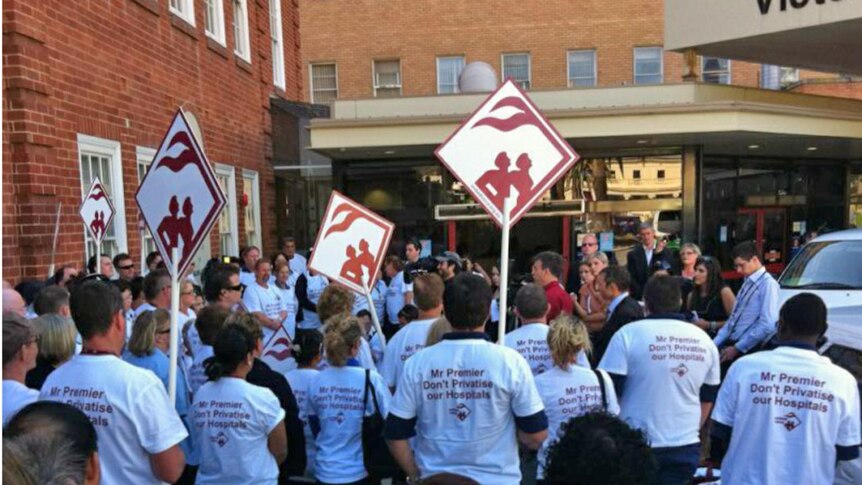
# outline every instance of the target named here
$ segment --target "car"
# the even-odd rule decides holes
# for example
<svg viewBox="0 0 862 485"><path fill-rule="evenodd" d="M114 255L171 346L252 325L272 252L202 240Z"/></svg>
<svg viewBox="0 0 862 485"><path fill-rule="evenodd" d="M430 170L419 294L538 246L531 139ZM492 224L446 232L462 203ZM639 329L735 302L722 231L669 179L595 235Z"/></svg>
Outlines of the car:
<svg viewBox="0 0 862 485"><path fill-rule="evenodd" d="M822 235L804 245L780 276L778 281L780 286L780 299L782 303L794 295L804 292L814 293L821 297L830 310L845 307L862 305L862 229L850 229Z"/></svg>

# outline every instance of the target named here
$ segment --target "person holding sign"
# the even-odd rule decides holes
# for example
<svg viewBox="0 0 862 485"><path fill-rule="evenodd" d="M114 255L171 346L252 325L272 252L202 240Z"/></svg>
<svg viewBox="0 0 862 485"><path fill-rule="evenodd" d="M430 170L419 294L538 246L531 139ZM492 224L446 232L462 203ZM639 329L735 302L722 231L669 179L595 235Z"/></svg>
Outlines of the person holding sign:
<svg viewBox="0 0 862 485"><path fill-rule="evenodd" d="M721 465L722 483L776 483L833 484L836 463L856 459L860 453L860 399L856 379L846 370L834 364L826 357L818 355L816 348L817 340L826 332L827 308L819 297L810 293L802 293L789 299L781 308L778 325L777 349L741 358L731 367L722 385L712 417L712 452L714 461Z"/></svg>
<svg viewBox="0 0 862 485"><path fill-rule="evenodd" d="M446 472L465 476L480 483L511 485L519 484L521 479L517 440L532 449L537 449L547 437L548 421L529 366L517 351L485 341L484 327L488 319L492 288L481 278L465 273L456 277L444 295L445 314L455 331L444 335L441 342L416 354L406 362L386 424L385 435L393 455L408 477L408 482ZM413 450L407 440L415 436Z"/></svg>
<svg viewBox="0 0 862 485"><path fill-rule="evenodd" d="M215 340L213 357L206 361L206 373L209 379L196 393L193 408L196 432L200 446L201 465L196 480L196 484L277 484L280 464L287 456L287 437L284 425L285 413L275 395L268 389L248 383L245 379L252 367L257 340L248 329L239 324L228 324L220 330Z"/></svg>

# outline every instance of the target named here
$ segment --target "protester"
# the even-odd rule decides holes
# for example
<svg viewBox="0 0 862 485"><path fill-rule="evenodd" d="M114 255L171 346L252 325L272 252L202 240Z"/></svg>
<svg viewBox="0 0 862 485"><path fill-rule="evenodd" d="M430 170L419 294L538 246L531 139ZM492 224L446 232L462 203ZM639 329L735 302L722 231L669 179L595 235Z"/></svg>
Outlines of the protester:
<svg viewBox="0 0 862 485"><path fill-rule="evenodd" d="M389 408L391 397L384 381L375 370L363 370L357 359L363 338L363 332L357 319L343 313L328 320L324 340L324 344L329 366L315 377L309 388L308 401L308 419L316 436L315 444L316 448L314 471L319 484L343 484L359 482L369 476L363 464L362 435L362 424L364 416L372 415L376 409L385 417ZM368 400L364 398L365 390L369 385Z"/></svg>
<svg viewBox="0 0 862 485"><path fill-rule="evenodd" d="M572 294L575 314L586 326L589 330L596 331L600 330L606 321L607 316L606 311L607 303L602 295L596 288L596 283L597 275L607 266L602 264L602 260L599 256L595 255L590 257L579 265L578 270L581 276L581 284L577 298ZM593 271L593 265L597 271ZM595 261L597 264L590 264Z"/></svg>
<svg viewBox="0 0 862 485"><path fill-rule="evenodd" d="M191 309L195 299L195 284L188 280L183 280L180 284L179 312L177 316L178 326L179 328L183 328L187 322L196 318L196 313Z"/></svg>
<svg viewBox="0 0 862 485"><path fill-rule="evenodd" d="M105 255L101 255L98 272L96 266L96 256L94 255L89 258L87 265L88 273L91 274L99 274L109 279L111 279L114 275L114 267L111 258Z"/></svg>
<svg viewBox="0 0 862 485"><path fill-rule="evenodd" d="M130 287L132 296L132 300L131 309L136 310L146 301L144 295L143 288L144 276L138 276L133 279L130 283Z"/></svg>
<svg viewBox="0 0 862 485"><path fill-rule="evenodd" d="M688 483L697 468L700 456L700 444L699 431L708 417L718 388L720 372L717 349L705 333L685 321L680 313L681 297L678 283L668 276L655 276L649 280L644 290L644 298L648 314L646 319L626 324L615 333L598 367L611 374L620 399L621 418L646 432L660 467L660 483L670 485L683 485Z"/></svg>
<svg viewBox="0 0 862 485"><path fill-rule="evenodd" d="M132 309L133 299L131 285L128 281L120 279L112 280L109 282L116 287L121 294L123 303L123 311L126 321L130 324L134 321L134 310ZM132 325L127 325L127 339L130 338L131 326Z"/></svg>
<svg viewBox="0 0 862 485"><path fill-rule="evenodd" d="M320 329L322 322L317 313L317 304L324 290L329 284L328 279L309 267L308 270L300 275L297 280L295 290L296 296L301 309L301 318L297 316L297 324L300 329Z"/></svg>
<svg viewBox="0 0 862 485"><path fill-rule="evenodd" d="M443 311L443 303L444 285L441 277L435 274L430 273L416 277L413 282L414 302L419 311L418 319L402 327L388 342L379 370L387 385L391 390L395 389L399 382L406 362L412 356L423 349L433 322L441 316Z"/></svg>
<svg viewBox="0 0 862 485"><path fill-rule="evenodd" d="M515 312L521 322L521 327L505 336L505 345L519 353L528 363L534 376L540 375L554 366L547 339L549 330L546 318L549 308L544 289L534 284L529 284L522 287L518 292L515 298ZM578 355L578 363L589 368L589 363L584 352L583 353Z"/></svg>
<svg viewBox="0 0 862 485"><path fill-rule="evenodd" d="M658 483L658 465L648 444L647 439L643 432L632 428L621 419L606 413L589 413L575 418L564 424L558 434L561 438L549 448L544 484L549 485L653 485Z"/></svg>
<svg viewBox="0 0 862 485"><path fill-rule="evenodd" d="M65 316L70 316L71 314L69 303L70 294L65 288L55 285L47 285L38 292L33 303L33 309L37 316L41 316L47 314L59 314Z"/></svg>
<svg viewBox="0 0 862 485"><path fill-rule="evenodd" d="M246 382L246 376L252 368L257 341L250 331L242 325L232 324L225 326L219 331L214 343L214 355L205 362L206 372L209 381L196 392L193 405L195 428L201 455L201 463L196 480L196 484L278 483L279 465L287 456L287 438L284 424L285 413L275 395L269 390Z"/></svg>
<svg viewBox="0 0 862 485"><path fill-rule="evenodd" d="M58 367L69 360L75 354L77 331L71 317L53 313L49 313L30 321L39 335L38 345L39 349L35 367L27 373L25 383L31 389L40 390L47 377Z"/></svg>
<svg viewBox="0 0 862 485"><path fill-rule="evenodd" d="M66 402L82 409L96 426L100 447L103 451L100 456L102 477L105 483L156 483L177 481L182 474L185 462L179 443L187 437L187 432L170 402L162 384L152 372L137 368L119 359L125 340L125 320L122 313L122 301L119 292L114 286L98 281L87 281L76 287L71 298L72 316L84 341L82 352L54 371L45 382L40 397L45 400Z"/></svg>
<svg viewBox="0 0 862 485"><path fill-rule="evenodd" d="M3 313L3 344L2 418L4 424L21 408L37 400L39 396L39 392L28 388L25 384L26 374L36 367L39 334L37 328L17 313Z"/></svg>
<svg viewBox="0 0 862 485"><path fill-rule="evenodd" d="M2 307L4 313L13 313L26 318L27 305L20 293L13 289L3 289L3 298Z"/></svg>
<svg viewBox="0 0 862 485"><path fill-rule="evenodd" d="M189 376L188 381L193 395L206 382L205 361L213 355L213 347L216 337L223 326L230 313L228 309L221 305L215 304L206 307L199 313L193 325L200 340L200 346L194 350L193 361L188 371Z"/></svg>
<svg viewBox="0 0 862 485"><path fill-rule="evenodd" d="M572 300L566 293L560 282L564 260L560 254L548 251L540 253L534 257L531 263L531 271L533 282L544 289L549 307L547 320L550 321L558 317L562 312L571 315L574 311Z"/></svg>
<svg viewBox="0 0 862 485"><path fill-rule="evenodd" d="M792 297L782 306L778 323L777 349L740 358L730 369L721 388L712 418L713 456L720 464L723 483L774 483L833 484L836 461L856 460L859 456L862 439L860 432L860 398L856 379L847 371L817 353L817 342L827 329L827 308L819 297L810 293L802 293Z"/></svg>
<svg viewBox="0 0 862 485"><path fill-rule="evenodd" d="M721 360L725 368L739 357L750 352L766 342L774 333L778 316L779 294L779 285L762 264L760 256L754 242L743 242L734 247L732 254L735 269L746 278L738 294L736 302L726 324L718 332L714 341L721 353Z"/></svg>
<svg viewBox="0 0 862 485"><path fill-rule="evenodd" d="M706 257L699 257L695 265L695 271L693 279L694 286L693 291L689 294L686 307L689 312L693 312L696 316L694 323L714 337L719 329L723 327L736 302L736 298L732 291L724 282L721 276L721 268L716 258Z"/></svg>
<svg viewBox="0 0 862 485"><path fill-rule="evenodd" d="M340 285L332 285L325 288L319 299L319 304L317 305L319 318L325 323L322 329L325 335L325 326L331 320L335 320L342 319L353 314L353 305L355 300L354 293L345 287ZM357 358L363 368L370 369L376 369L371 349L367 340L364 337L360 342L360 350Z"/></svg>
<svg viewBox="0 0 862 485"><path fill-rule="evenodd" d="M161 256L157 251L153 251L149 253L145 259L145 262L147 269L146 273L152 272L159 268L163 263ZM141 276L147 276L145 274Z"/></svg>
<svg viewBox="0 0 862 485"><path fill-rule="evenodd" d="M435 345L443 340L443 336L455 330L444 316L441 317L434 320L429 329L427 338L425 342L425 348Z"/></svg>
<svg viewBox="0 0 862 485"><path fill-rule="evenodd" d="M261 254L260 249L255 246L249 246L241 249L240 256L242 261L242 265L240 268L240 283L246 287L246 288L253 285L256 279L256 271L257 263L261 258Z"/></svg>
<svg viewBox="0 0 862 485"><path fill-rule="evenodd" d="M273 285L269 284L271 273L271 266L269 261L262 259L257 259L254 268L255 280L246 286L242 300L248 312L255 316L262 326L264 341L268 341L271 336L281 327L282 323L288 316L279 290ZM257 248L252 248L249 253L253 252Z"/></svg>
<svg viewBox="0 0 862 485"><path fill-rule="evenodd" d="M398 313L398 318L397 322L401 328L402 327L407 324L416 320L419 318L419 312L417 307L411 304L409 305L405 305Z"/></svg>
<svg viewBox="0 0 862 485"><path fill-rule="evenodd" d="M3 430L4 446L9 442L18 452L23 466L28 469L28 474L33 477L33 484L70 485L98 485L100 481L100 466L96 431L89 419L83 412L70 405L56 402L36 402L25 407L10 420ZM7 475L5 467L7 459L11 458L4 447L3 459L4 465L3 481L15 485L20 485L15 479Z"/></svg>
<svg viewBox="0 0 862 485"><path fill-rule="evenodd" d="M421 256L422 248L422 243L417 237L410 237L405 244L405 253L406 261L404 278L405 282L405 304L413 304L413 290L412 283L414 275L413 272L416 271Z"/></svg>
<svg viewBox="0 0 862 485"><path fill-rule="evenodd" d="M572 321L571 317L563 316L554 321L547 335L546 344L549 348L553 361L553 367L546 372L536 377L536 386L544 404L549 423L549 433L538 453L538 480L543 480L548 448L557 440L560 426L571 419L588 413L598 411L616 415L620 412L612 381L606 373L600 370L592 370L577 364L578 357L590 350L590 341L586 327L580 322Z"/></svg>
<svg viewBox="0 0 862 485"><path fill-rule="evenodd" d="M136 275L133 258L126 253L119 253L113 257L112 263L119 280L131 281Z"/></svg>
<svg viewBox="0 0 862 485"><path fill-rule="evenodd" d="M276 268L274 286L280 296L286 316L282 323L291 338L295 338L296 334L296 321L298 309L298 303L295 292L295 278L293 278L290 268L287 263L283 263Z"/></svg>
<svg viewBox="0 0 862 485"><path fill-rule="evenodd" d="M292 272L298 275L306 271L307 261L302 255L297 253L297 250L295 238L288 236L283 239L282 246L282 254L284 255Z"/></svg>
<svg viewBox="0 0 862 485"><path fill-rule="evenodd" d="M405 306L405 296L407 289L404 279L404 267L402 261L396 255L391 255L386 257L383 264L385 277L389 278L385 300L386 316L387 322L393 325L398 325L398 312ZM381 314L380 318L384 318Z"/></svg>
<svg viewBox="0 0 862 485"><path fill-rule="evenodd" d="M409 481L445 472L466 476L480 483L517 484L522 477L519 468L517 440L532 449L537 449L547 436L547 420L528 363L512 349L485 341L483 332L488 316L492 289L480 278L465 273L456 277L443 296L446 317L456 331L443 336L443 341L411 357L405 365L387 421L385 434L394 458L406 473ZM408 439L416 436L412 449Z"/></svg>
<svg viewBox="0 0 862 485"><path fill-rule="evenodd" d="M629 272L620 267L611 267L603 270L596 278L595 286L597 291L607 303L607 319L603 326L594 334L593 343L593 350L590 360L593 366L597 366L604 354L613 336L620 328L629 323L644 318L644 313L639 303L629 296L630 282Z"/></svg>
<svg viewBox="0 0 862 485"><path fill-rule="evenodd" d="M446 288L450 286L456 275L460 273L463 263L462 259L457 253L450 251L446 251L435 258L438 264L437 269L439 274L443 280Z"/></svg>
<svg viewBox="0 0 862 485"><path fill-rule="evenodd" d="M275 395L284 411L284 423L287 439L288 452L287 459L281 463L279 475L283 482L290 476L301 474L306 469L306 462L304 446L303 425L299 417L299 407L294 394L285 376L275 371L260 359L263 349L262 328L257 319L248 314L234 313L225 321L225 325L237 324L244 327L250 332L256 343L252 353L254 360L251 369L246 376L246 381L251 384L269 389Z"/></svg>
<svg viewBox="0 0 862 485"><path fill-rule="evenodd" d="M158 309L165 309L169 311L171 303L171 277L168 271L162 268L150 271L144 279L143 286L143 291L146 302L135 309L134 319L145 311L152 311Z"/></svg>
<svg viewBox="0 0 862 485"><path fill-rule="evenodd" d="M52 277L48 281L49 285L53 284L68 289L68 286L78 278L78 269L73 265L66 265L58 269Z"/></svg>
<svg viewBox="0 0 862 485"><path fill-rule="evenodd" d="M229 311L235 308L240 302L242 298L242 287L240 283L239 272L238 268L232 265L224 263L220 263L212 269L207 275L205 286L205 296L210 305L215 305Z"/></svg>
<svg viewBox="0 0 862 485"><path fill-rule="evenodd" d="M663 250L667 243L663 241L657 242L655 230L650 222L643 222L639 225L638 232L640 241L627 255L627 262L626 266L631 276L631 296L637 300L641 300L643 291L648 279L652 274L657 262L666 259L666 255Z"/></svg>
<svg viewBox="0 0 862 485"><path fill-rule="evenodd" d="M294 355L299 368L286 373L286 377L294 393L299 411L299 418L302 422L305 441L306 467L302 476L307 479L313 479L316 444L308 418L308 399L311 386L318 373L317 367L322 358L323 344L323 335L317 331L308 331L298 336L294 343Z"/></svg>

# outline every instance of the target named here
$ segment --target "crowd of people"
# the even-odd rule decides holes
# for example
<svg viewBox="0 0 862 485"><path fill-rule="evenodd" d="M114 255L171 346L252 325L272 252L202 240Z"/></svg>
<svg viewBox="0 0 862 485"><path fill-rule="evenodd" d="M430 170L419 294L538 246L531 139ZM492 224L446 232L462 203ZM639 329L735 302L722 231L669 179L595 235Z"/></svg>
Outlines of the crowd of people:
<svg viewBox="0 0 862 485"><path fill-rule="evenodd" d="M530 281L516 287L510 308L499 308L500 273L448 251L433 258L421 258L422 244L413 238L406 244L406 261L395 255L386 258L368 299L312 270L290 237L271 258L256 247L245 248L238 258L212 260L199 276L180 279L179 344L175 401L169 399L172 279L157 253L146 258L146 274L140 276L128 254L88 261L87 272L64 266L46 283L3 287L3 478L10 483L378 484L384 479L396 484L682 484L710 482L720 468L722 483L832 483L839 465L858 458L861 444L859 390L852 375L815 352L826 330L826 308L817 295L802 293L779 305L778 288L753 243L740 243L733 251L734 269L745 278L736 295L724 282L719 263L690 242L671 251L645 222L624 266L600 249L596 235L585 235L578 260L569 265L561 255L547 250L532 257ZM289 366L276 369L267 364L267 344L283 329L289 338ZM516 320L497 346L498 320ZM370 306L380 320L383 336L377 333ZM708 471L692 481L700 465Z"/></svg>

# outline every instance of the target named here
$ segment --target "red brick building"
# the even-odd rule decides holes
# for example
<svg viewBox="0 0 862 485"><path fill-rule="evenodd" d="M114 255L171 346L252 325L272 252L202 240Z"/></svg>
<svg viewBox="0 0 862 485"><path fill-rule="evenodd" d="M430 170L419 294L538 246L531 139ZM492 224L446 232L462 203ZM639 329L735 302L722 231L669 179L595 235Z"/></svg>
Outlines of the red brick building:
<svg viewBox="0 0 862 485"><path fill-rule="evenodd" d="M62 203L55 265L79 264L96 250L91 242L87 243L77 207L94 173L107 185L118 212L103 247L103 254L129 253L136 262L154 247L150 235L143 231L134 197L136 189L178 106L197 117L206 153L230 202L198 256L198 262L217 254L237 254L240 247L254 243L272 251L277 245L271 109L274 102L299 99L302 87L298 9L297 0L118 0L87 2L9 0L3 4L3 278L11 281L46 276L51 260L55 215Z"/></svg>

